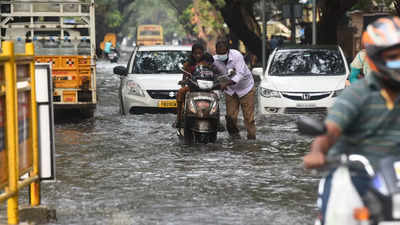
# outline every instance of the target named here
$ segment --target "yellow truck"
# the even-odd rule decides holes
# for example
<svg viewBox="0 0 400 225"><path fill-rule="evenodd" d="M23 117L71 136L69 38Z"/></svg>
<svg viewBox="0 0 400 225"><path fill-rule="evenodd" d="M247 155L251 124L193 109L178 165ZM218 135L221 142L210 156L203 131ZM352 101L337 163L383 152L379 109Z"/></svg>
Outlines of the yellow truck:
<svg viewBox="0 0 400 225"><path fill-rule="evenodd" d="M9 40L13 40L17 51L24 52L23 47L27 41L34 43L35 49L35 59L37 63L52 63L53 93L53 102L55 110L76 109L87 116L92 117L97 103L96 88L95 23L94 0L66 0L62 1L52 0L42 1L22 0L0 1L0 41Z"/></svg>
<svg viewBox="0 0 400 225"><path fill-rule="evenodd" d="M136 43L138 46L141 45L164 45L164 42L163 29L161 25L148 24L146 25L139 25L137 28L137 32Z"/></svg>

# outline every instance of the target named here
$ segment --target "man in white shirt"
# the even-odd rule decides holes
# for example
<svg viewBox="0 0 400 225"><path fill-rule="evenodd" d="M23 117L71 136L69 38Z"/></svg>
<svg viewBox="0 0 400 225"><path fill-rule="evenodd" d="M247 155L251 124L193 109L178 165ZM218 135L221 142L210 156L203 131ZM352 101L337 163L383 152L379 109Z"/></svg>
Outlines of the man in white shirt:
<svg viewBox="0 0 400 225"><path fill-rule="evenodd" d="M222 74L228 74L228 70L235 71L230 80L230 81L225 84L221 85L221 89L224 90L225 95L227 115L226 118L226 126L229 133L232 138L241 138L237 126L237 120L239 112L239 108L241 107L247 132L247 137L250 141L256 139L256 131L254 115L255 97L255 90L253 77L245 62L242 54L238 51L234 49L229 49L229 44L228 40L224 38L219 38L216 43L216 54L214 57L214 64L221 73Z"/></svg>

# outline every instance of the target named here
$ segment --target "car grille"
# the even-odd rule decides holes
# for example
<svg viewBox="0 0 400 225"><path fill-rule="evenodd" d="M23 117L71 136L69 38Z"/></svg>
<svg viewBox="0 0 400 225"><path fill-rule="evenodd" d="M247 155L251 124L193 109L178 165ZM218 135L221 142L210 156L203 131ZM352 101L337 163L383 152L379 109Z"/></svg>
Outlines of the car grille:
<svg viewBox="0 0 400 225"><path fill-rule="evenodd" d="M150 96L151 98L156 99L176 99L176 96L178 91L176 90L147 90L147 92Z"/></svg>
<svg viewBox="0 0 400 225"><path fill-rule="evenodd" d="M301 101L305 101L320 100L330 96L331 94L331 92L281 92L282 96L289 99Z"/></svg>
<svg viewBox="0 0 400 225"><path fill-rule="evenodd" d="M285 108L285 113L288 114L306 113L325 113L327 112L327 108L325 107L306 108L301 108L291 107L287 107L289 108Z"/></svg>

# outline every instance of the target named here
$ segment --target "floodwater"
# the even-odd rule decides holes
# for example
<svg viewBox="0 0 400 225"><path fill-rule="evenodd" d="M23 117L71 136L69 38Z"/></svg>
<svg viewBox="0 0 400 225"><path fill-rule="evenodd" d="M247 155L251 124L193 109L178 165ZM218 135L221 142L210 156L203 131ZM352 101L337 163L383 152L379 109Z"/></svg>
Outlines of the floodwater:
<svg viewBox="0 0 400 225"><path fill-rule="evenodd" d="M42 184L42 204L57 210L57 221L50 224L166 225L311 225L316 215L316 195L318 176L302 168L302 158L308 150L311 138L299 135L295 126L296 116L257 117L257 141L244 140L232 142L228 137L226 132L219 134L217 143L204 145L186 146L181 145L171 124L175 119L175 114L152 114L120 116L119 111L118 86L120 81L118 76L112 73L112 68L117 65L101 60L98 64L98 105L94 118L78 121L64 121L56 123L56 154L57 178L56 182ZM242 137L246 137L245 128L241 126ZM221 118L225 114L223 108ZM243 120L238 121L243 126Z"/></svg>

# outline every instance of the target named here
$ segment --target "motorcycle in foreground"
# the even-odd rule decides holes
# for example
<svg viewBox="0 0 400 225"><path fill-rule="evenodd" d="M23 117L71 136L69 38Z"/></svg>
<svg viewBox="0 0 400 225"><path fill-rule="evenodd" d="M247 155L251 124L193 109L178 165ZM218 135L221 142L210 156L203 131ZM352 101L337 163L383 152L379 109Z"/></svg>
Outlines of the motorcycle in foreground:
<svg viewBox="0 0 400 225"><path fill-rule="evenodd" d="M177 134L179 138L183 140L185 144L200 143L214 143L217 139L218 128L220 116L219 97L215 90L219 90L220 86L220 83L226 81L227 76L219 76L217 80L213 71L205 66L197 66L194 73L192 74L182 69L182 65L179 65L180 69L185 73L189 74L191 76L183 83L189 86L190 90L186 95L183 113L183 128L177 128Z"/></svg>
<svg viewBox="0 0 400 225"><path fill-rule="evenodd" d="M327 157L326 162L327 166L337 168L333 174L331 192L326 211L324 225L400 225L400 157L395 157L391 156L383 158L378 164L377 169L373 168L367 158L361 155L353 154L343 155L335 157ZM308 117L303 117L298 120L297 124L298 128L301 133L313 136L322 135L326 133L326 129L323 124ZM350 168L362 168L363 175L365 172L370 179L367 193L362 198L358 193L354 187L350 179L354 172L353 169L350 173ZM341 189L333 187L334 183L333 179L337 179ZM320 219L316 219L315 225L322 224Z"/></svg>

